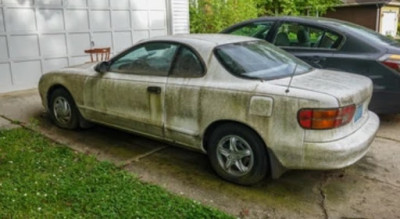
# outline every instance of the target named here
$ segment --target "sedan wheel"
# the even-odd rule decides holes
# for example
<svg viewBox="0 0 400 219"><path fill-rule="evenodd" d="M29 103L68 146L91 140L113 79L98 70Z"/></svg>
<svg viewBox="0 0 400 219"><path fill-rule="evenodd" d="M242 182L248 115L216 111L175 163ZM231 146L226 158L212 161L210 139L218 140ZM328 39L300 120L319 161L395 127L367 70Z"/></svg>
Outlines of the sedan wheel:
<svg viewBox="0 0 400 219"><path fill-rule="evenodd" d="M234 123L227 123L217 128L210 136L208 147L208 154L211 164L218 175L227 180L238 184L247 185L251 185L257 183L265 177L269 169L267 153L265 145L258 135L255 132L248 128Z"/></svg>
<svg viewBox="0 0 400 219"><path fill-rule="evenodd" d="M51 95L49 105L49 109L51 118L56 125L62 128L70 129L74 129L78 127L79 123L79 113L73 100L70 94L64 89L56 89Z"/></svg>

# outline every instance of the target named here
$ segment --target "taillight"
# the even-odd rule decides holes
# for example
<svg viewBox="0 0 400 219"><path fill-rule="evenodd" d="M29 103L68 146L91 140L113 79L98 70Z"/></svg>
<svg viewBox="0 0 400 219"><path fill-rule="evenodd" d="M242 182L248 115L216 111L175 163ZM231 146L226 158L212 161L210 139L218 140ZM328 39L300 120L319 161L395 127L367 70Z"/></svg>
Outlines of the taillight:
<svg viewBox="0 0 400 219"><path fill-rule="evenodd" d="M339 108L329 109L301 109L298 113L298 121L301 127L308 129L330 129L342 126L350 122L354 116L355 110L355 105L351 105Z"/></svg>
<svg viewBox="0 0 400 219"><path fill-rule="evenodd" d="M400 73L400 55L386 55L381 58L383 64L388 67Z"/></svg>

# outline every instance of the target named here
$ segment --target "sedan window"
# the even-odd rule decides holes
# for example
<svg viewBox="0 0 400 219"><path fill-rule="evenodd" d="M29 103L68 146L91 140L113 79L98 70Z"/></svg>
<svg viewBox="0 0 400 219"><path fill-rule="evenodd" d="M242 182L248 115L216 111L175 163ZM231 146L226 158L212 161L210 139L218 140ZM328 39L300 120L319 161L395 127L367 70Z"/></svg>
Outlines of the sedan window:
<svg viewBox="0 0 400 219"><path fill-rule="evenodd" d="M229 33L234 35L247 36L253 37L261 39L265 39L269 31L272 27L274 23L273 21L268 21L270 22L259 22L247 24L231 31L227 33Z"/></svg>
<svg viewBox="0 0 400 219"><path fill-rule="evenodd" d="M312 70L312 67L300 60L282 50L275 47L264 41L251 41L246 42L222 45L216 48L215 53L218 59L227 70L233 74L240 77L262 79L272 79L290 76L293 74L300 74L308 72Z"/></svg>
<svg viewBox="0 0 400 219"><path fill-rule="evenodd" d="M174 44L161 42L154 43L149 43L136 47L132 50L117 59L118 60L113 61L110 67L110 71L115 72L127 73L144 75L148 75L167 76L174 56L178 46Z"/></svg>
<svg viewBox="0 0 400 219"><path fill-rule="evenodd" d="M283 23L280 27L273 43L278 46L295 47L318 48L332 49L337 48L340 43L341 37L334 33L322 29L300 24L296 23Z"/></svg>

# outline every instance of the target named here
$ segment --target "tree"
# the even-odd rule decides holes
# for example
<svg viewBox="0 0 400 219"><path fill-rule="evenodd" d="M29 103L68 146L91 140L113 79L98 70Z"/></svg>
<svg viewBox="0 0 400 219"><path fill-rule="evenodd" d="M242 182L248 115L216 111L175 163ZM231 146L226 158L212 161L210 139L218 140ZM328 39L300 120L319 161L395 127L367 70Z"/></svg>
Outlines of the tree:
<svg viewBox="0 0 400 219"><path fill-rule="evenodd" d="M192 33L213 33L221 31L222 29L231 25L238 22L252 18L256 18L259 13L257 6L257 2L254 0L190 0L190 29Z"/></svg>
<svg viewBox="0 0 400 219"><path fill-rule="evenodd" d="M334 6L341 4L342 0L190 0L190 29L192 33L215 33L235 23L260 16L271 15L297 15L318 16L323 14Z"/></svg>
<svg viewBox="0 0 400 219"><path fill-rule="evenodd" d="M259 4L265 9L265 14L268 15L312 15L317 16L321 15L325 13L334 6L342 3L342 0L260 0Z"/></svg>

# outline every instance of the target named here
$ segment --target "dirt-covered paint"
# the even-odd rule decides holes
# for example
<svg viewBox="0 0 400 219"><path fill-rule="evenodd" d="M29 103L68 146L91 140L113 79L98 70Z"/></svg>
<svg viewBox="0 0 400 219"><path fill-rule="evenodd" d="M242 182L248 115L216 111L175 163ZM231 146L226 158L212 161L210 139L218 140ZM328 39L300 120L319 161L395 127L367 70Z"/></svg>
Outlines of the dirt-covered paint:
<svg viewBox="0 0 400 219"><path fill-rule="evenodd" d="M289 92L286 92L290 78L285 78L268 81L247 79L235 77L223 68L213 54L213 48L218 45L233 42L241 42L251 39L233 36L216 36L208 41L207 35L201 36L197 35L159 38L153 39L178 42L189 45L196 50L205 63L207 71L204 77L185 78L154 76L110 72L104 73L95 72L93 63L53 72L45 75L41 78L39 86L44 105L47 106L46 97L53 86L62 86L70 92L83 117L88 120L149 136L205 152L204 135L211 124L220 121L230 121L243 124L254 130L262 139L283 166L289 168L306 168L319 169L343 167L353 163L365 154L379 126L379 119L366 109L372 92L372 84L370 80L361 76L321 70L316 70L302 75L294 76ZM330 130L305 130L298 125L297 114L300 108L336 108L350 104L362 105L364 109L360 120L339 128ZM148 87L160 87L160 93L148 92ZM331 161L324 163L320 158L320 152ZM342 156L348 152L354 156ZM338 147L339 143L347 146ZM263 106L269 110L263 111Z"/></svg>

